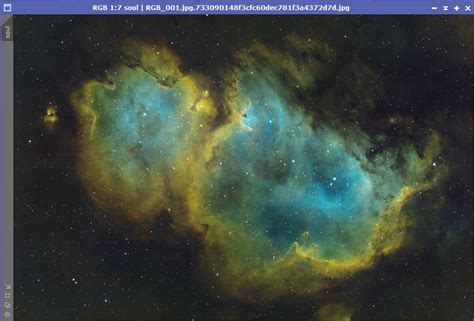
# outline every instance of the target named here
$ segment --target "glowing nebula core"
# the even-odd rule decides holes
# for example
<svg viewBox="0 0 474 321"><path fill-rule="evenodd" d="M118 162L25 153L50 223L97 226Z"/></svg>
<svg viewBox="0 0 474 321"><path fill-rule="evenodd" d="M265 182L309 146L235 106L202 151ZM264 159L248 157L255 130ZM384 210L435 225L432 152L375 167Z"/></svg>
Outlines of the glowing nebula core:
<svg viewBox="0 0 474 321"><path fill-rule="evenodd" d="M169 211L180 229L192 229L201 234L204 241L201 270L216 276L221 287L237 298L248 301L261 296L272 298L289 294L312 293L316 295L358 272L370 268L380 254L388 255L402 247L411 223L411 207L405 206L423 191L434 188L446 171L432 165L443 143L435 132L427 138L421 149L408 144L388 147L371 156L376 140L355 124L346 124L317 117L308 103L312 98L310 89L319 86L320 76L335 57L333 52L323 42L288 39L286 51L280 51L259 45L253 46L233 56L233 64L222 68L223 89L221 93L213 92L209 75L182 71L180 59L164 46L130 42L123 49L124 62L108 72L106 80L89 80L72 97L80 125L78 173L99 208L129 222L153 221L164 210ZM329 114L339 106L322 106Z"/></svg>

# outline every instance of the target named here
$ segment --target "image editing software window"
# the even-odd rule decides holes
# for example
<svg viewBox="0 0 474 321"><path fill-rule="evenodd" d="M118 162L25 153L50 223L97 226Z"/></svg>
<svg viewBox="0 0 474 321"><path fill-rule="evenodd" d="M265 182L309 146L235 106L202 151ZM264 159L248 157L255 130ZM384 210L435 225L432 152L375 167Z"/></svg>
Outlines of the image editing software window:
<svg viewBox="0 0 474 321"><path fill-rule="evenodd" d="M435 15L300 15L21 15L3 16L2 69L2 227L3 267L2 320L37 321L73 320L108 321L174 320L369 321L375 320L454 321L473 320L472 253L472 84L474 29L471 16Z"/></svg>

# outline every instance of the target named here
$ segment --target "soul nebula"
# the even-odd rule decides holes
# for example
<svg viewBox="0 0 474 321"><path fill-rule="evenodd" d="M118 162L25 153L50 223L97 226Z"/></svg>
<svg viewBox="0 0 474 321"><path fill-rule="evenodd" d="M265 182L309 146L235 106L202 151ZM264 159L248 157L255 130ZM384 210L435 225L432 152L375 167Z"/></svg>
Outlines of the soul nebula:
<svg viewBox="0 0 474 321"><path fill-rule="evenodd" d="M372 84L377 82L367 66L356 60L346 66L347 76L337 77L348 89L338 105L330 104L319 89L337 78L332 72L339 57L323 41L286 38L284 49L252 44L229 57L229 63L211 72L188 70L179 57L163 43L126 42L119 52L120 60L101 77L86 81L71 97L79 123L77 172L97 207L107 213L113 220L132 225L152 222L165 213L172 217L176 234L191 229L201 237L203 245L199 270L216 280L218 287L232 297L245 301L263 298L270 300L289 295L324 295L353 277L371 268L381 256L388 256L404 247L415 223L417 203L423 202L423 193L437 187L448 172L437 161L444 140L436 131L418 136L416 145L405 140L389 145L384 137L349 119L350 112L369 113L373 98ZM437 206L434 201L424 208Z"/></svg>

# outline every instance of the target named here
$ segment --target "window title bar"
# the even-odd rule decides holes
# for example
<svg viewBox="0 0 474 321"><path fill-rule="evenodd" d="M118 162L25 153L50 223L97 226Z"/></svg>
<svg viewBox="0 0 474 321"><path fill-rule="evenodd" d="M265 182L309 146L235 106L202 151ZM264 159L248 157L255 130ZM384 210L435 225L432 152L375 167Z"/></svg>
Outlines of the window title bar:
<svg viewBox="0 0 474 321"><path fill-rule="evenodd" d="M472 14L472 1L462 0L431 1L385 0L284 0L184 0L180 1L172 0L148 1L89 0L73 1L69 0L29 1L22 0L10 1L6 0L1 3L2 14L271 14L284 15L289 14L293 15L302 14L310 15L331 14L353 14L357 15L364 14L446 14L453 15Z"/></svg>

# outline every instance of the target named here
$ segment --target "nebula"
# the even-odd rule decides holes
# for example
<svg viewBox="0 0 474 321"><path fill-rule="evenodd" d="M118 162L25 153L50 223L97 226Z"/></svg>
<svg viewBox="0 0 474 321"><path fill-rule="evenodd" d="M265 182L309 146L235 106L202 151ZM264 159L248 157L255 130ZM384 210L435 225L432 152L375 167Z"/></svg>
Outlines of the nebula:
<svg viewBox="0 0 474 321"><path fill-rule="evenodd" d="M156 215L160 210L178 206L180 178L188 176L189 167L193 167L190 151L198 142L203 132L201 128L206 120L210 108L205 91L201 91L191 78L180 73L178 67L179 61L166 49L144 47L142 51L127 53L127 62L137 64L134 68L129 65L121 66L109 75L107 80L102 82L94 80L86 83L72 98L77 110L81 127L80 158L78 169L91 195L99 206L130 217L142 218ZM133 48L138 44L132 42L126 45Z"/></svg>
<svg viewBox="0 0 474 321"><path fill-rule="evenodd" d="M213 92L211 76L183 70L179 57L164 45L128 42L120 49L123 59L102 78L87 80L71 97L79 122L77 172L98 208L129 224L152 221L164 211L171 213L179 228L195 230L203 239L204 247L201 255L201 270L215 279L228 294L245 301L263 298L270 300L287 295L324 295L325 290L338 286L357 273L371 268L379 256L392 254L403 246L413 220L411 203L424 192L437 186L446 174L446 169L435 163L443 143L437 132L424 136L422 147L407 143L381 148L374 137L355 124L345 120L336 112L343 107L318 105L318 111L310 104L316 97L311 93L330 72L329 66L337 57L323 41L287 38L285 51L258 45L250 45L232 57L232 63L221 68L223 91ZM342 307L343 315L350 315L350 311Z"/></svg>
<svg viewBox="0 0 474 321"><path fill-rule="evenodd" d="M317 77L301 77L300 71L294 70L295 74L288 74L297 63L290 57L283 58L261 46L249 54L243 55L229 80L227 100L234 119L226 130L228 134L214 148L213 159L198 191L203 206L193 214L210 226L206 236L210 248L206 262L212 262L212 271L219 271L226 288L238 297L250 298L282 296L289 293L316 293L326 288L329 280L342 279L358 271L369 268L380 253L388 254L402 245L406 228L410 225L409 213L405 213L404 206L415 194L433 187L443 174L443 170L433 168L433 160L439 154L440 138L435 134L426 141L422 156L411 146L400 146L368 159L366 155L374 146L369 137L357 128L345 128L345 133L311 117L302 106L290 98L288 82L282 81L284 74L290 82L307 86L317 86ZM320 69L318 61L305 66L307 70L314 71Z"/></svg>

